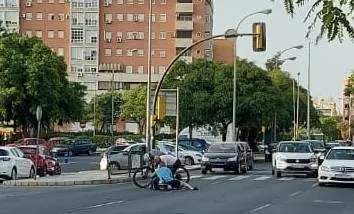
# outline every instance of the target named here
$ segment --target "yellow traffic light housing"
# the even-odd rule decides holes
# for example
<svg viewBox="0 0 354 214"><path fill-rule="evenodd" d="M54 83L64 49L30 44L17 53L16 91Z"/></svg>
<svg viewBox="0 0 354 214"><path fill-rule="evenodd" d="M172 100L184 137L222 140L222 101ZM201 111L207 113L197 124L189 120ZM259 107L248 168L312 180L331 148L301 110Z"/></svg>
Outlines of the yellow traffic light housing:
<svg viewBox="0 0 354 214"><path fill-rule="evenodd" d="M158 120L162 120L164 117L166 113L166 106L165 97L163 96L158 96L157 103L157 118Z"/></svg>
<svg viewBox="0 0 354 214"><path fill-rule="evenodd" d="M257 52L261 52L266 50L266 24L264 23L253 23L253 27L252 25L253 31L253 51Z"/></svg>

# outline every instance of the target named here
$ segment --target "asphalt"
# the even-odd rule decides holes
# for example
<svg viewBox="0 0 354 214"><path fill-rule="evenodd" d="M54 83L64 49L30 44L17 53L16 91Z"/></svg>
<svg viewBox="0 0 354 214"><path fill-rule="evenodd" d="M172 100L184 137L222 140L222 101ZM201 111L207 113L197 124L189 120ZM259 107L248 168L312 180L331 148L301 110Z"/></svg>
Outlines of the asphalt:
<svg viewBox="0 0 354 214"><path fill-rule="evenodd" d="M119 214L205 214L223 213L244 214L250 213L271 214L311 214L315 213L328 214L348 214L353 212L354 208L352 201L354 195L352 187L318 187L314 178L296 177L288 177L280 179L271 176L266 164L258 164L255 171L243 176L239 176L227 173L211 174L202 177L198 172L193 172L191 184L198 187L199 191L171 191L163 192L137 188L130 183L111 185L63 187L34 187L30 188L0 187L0 214L36 214L40 213L63 214L73 213L78 214L90 213Z"/></svg>
<svg viewBox="0 0 354 214"><path fill-rule="evenodd" d="M65 161L64 157L59 157L59 160L62 167L62 172L65 173L78 172L83 171L94 170L98 170L101 157L100 155L96 154L90 156L84 155L69 157L67 163Z"/></svg>

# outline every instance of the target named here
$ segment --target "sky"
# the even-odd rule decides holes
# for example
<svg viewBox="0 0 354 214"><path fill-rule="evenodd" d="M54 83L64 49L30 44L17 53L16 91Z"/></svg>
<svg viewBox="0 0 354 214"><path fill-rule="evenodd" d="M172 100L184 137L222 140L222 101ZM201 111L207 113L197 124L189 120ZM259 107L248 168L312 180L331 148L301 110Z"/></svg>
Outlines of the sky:
<svg viewBox="0 0 354 214"><path fill-rule="evenodd" d="M267 50L264 52L252 52L252 42L250 37L241 37L238 41L238 47L237 51L239 57L248 59L263 67L267 59L275 55L278 51L298 45L304 45L304 48L300 50L294 49L285 53L281 58L294 57L298 58L294 61L289 61L285 62L282 68L289 72L294 77L296 77L296 73L300 71L300 84L307 89L308 53L308 41L305 37L307 32L308 23L303 22L310 5L297 11L293 18L287 14L284 8L283 0L275 0L274 2L270 0L214 0L214 34L224 33L226 29L235 28L238 22L245 16L253 12L259 11L268 8L273 10L272 14L268 15L257 15L249 18L240 26L240 33L250 33L252 30L252 22L265 22L267 26ZM312 96L328 99L332 99L338 103L341 103L340 99L342 92L342 82L354 69L354 43L347 37L342 44L337 41L329 42L324 37L317 45L313 44L311 48L310 90ZM318 31L314 31L313 38L317 35Z"/></svg>

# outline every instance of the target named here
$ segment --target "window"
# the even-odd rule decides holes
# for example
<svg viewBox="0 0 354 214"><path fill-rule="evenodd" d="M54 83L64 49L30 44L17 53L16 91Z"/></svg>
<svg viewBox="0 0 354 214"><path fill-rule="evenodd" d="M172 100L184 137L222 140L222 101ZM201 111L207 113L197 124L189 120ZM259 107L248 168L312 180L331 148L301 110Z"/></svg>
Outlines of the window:
<svg viewBox="0 0 354 214"><path fill-rule="evenodd" d="M144 0L137 0L138 4L144 4Z"/></svg>
<svg viewBox="0 0 354 214"><path fill-rule="evenodd" d="M201 37L201 33L199 31L197 34L196 32L196 37L199 38Z"/></svg>
<svg viewBox="0 0 354 214"><path fill-rule="evenodd" d="M32 31L26 31L25 34L27 37L32 37Z"/></svg>
<svg viewBox="0 0 354 214"><path fill-rule="evenodd" d="M54 3L54 0L48 0L48 3Z"/></svg>
<svg viewBox="0 0 354 214"><path fill-rule="evenodd" d="M43 18L43 14L41 13L37 13L36 16L37 21L38 20L42 20Z"/></svg>
<svg viewBox="0 0 354 214"><path fill-rule="evenodd" d="M37 3L42 3L42 0L37 0Z"/></svg>
<svg viewBox="0 0 354 214"><path fill-rule="evenodd" d="M160 0L161 5L162 4L166 4L166 0Z"/></svg>
<svg viewBox="0 0 354 214"><path fill-rule="evenodd" d="M156 0L151 0L152 2L152 4L156 4Z"/></svg>
<svg viewBox="0 0 354 214"><path fill-rule="evenodd" d="M62 13L61 13L59 14L58 15L58 21L64 21L64 16L66 16Z"/></svg>
<svg viewBox="0 0 354 214"><path fill-rule="evenodd" d="M51 21L55 20L55 15L53 13L49 13L48 16L48 20Z"/></svg>
<svg viewBox="0 0 354 214"><path fill-rule="evenodd" d="M85 25L90 26L97 26L98 24L98 14L96 13L85 13Z"/></svg>
<svg viewBox="0 0 354 214"><path fill-rule="evenodd" d="M81 48L73 47L71 50L71 60L82 60L84 58L83 55L83 48Z"/></svg>
<svg viewBox="0 0 354 214"><path fill-rule="evenodd" d="M117 20L120 21L124 21L124 15L122 14L117 14Z"/></svg>
<svg viewBox="0 0 354 214"><path fill-rule="evenodd" d="M72 30L72 39L71 37L72 42L77 43L82 43L84 38L83 37L83 30L84 29L74 28Z"/></svg>
<svg viewBox="0 0 354 214"><path fill-rule="evenodd" d="M58 38L64 38L64 31L59 30L57 33L58 33Z"/></svg>
<svg viewBox="0 0 354 214"><path fill-rule="evenodd" d="M98 41L97 42L98 38L98 32L94 30L86 30L85 35L85 42L87 43L96 44Z"/></svg>
<svg viewBox="0 0 354 214"><path fill-rule="evenodd" d="M105 14L105 23L109 23L108 24L112 23L112 14Z"/></svg>
<svg viewBox="0 0 354 214"><path fill-rule="evenodd" d="M129 57L133 56L133 51L131 50L127 50L127 56L131 56Z"/></svg>
<svg viewBox="0 0 354 214"><path fill-rule="evenodd" d="M155 32L151 32L151 39L155 39Z"/></svg>
<svg viewBox="0 0 354 214"><path fill-rule="evenodd" d="M64 48L58 48L57 55L60 56L64 56Z"/></svg>
<svg viewBox="0 0 354 214"><path fill-rule="evenodd" d="M92 48L89 48L85 50L85 60L92 61L97 60L97 52L96 50Z"/></svg>
<svg viewBox="0 0 354 214"><path fill-rule="evenodd" d="M122 39L123 37L123 32L117 32L117 38L118 38Z"/></svg>
<svg viewBox="0 0 354 214"><path fill-rule="evenodd" d="M123 4L124 2L124 0L117 0L117 4Z"/></svg>
<svg viewBox="0 0 354 214"><path fill-rule="evenodd" d="M139 49L137 52L138 56L144 56L144 50L143 49Z"/></svg>
<svg viewBox="0 0 354 214"><path fill-rule="evenodd" d="M105 56L111 56L112 54L111 49L105 49Z"/></svg>
<svg viewBox="0 0 354 214"><path fill-rule="evenodd" d="M127 14L127 21L132 22L133 20L134 15L132 14Z"/></svg>
<svg viewBox="0 0 354 214"><path fill-rule="evenodd" d="M107 32L106 30L105 34L105 38L106 42L111 42L112 38L112 32Z"/></svg>
<svg viewBox="0 0 354 214"><path fill-rule="evenodd" d="M50 38L54 38L54 31L50 30L49 32L48 30L47 37Z"/></svg>
<svg viewBox="0 0 354 214"><path fill-rule="evenodd" d="M144 38L144 32L138 32L138 39L139 39L143 40Z"/></svg>
<svg viewBox="0 0 354 214"><path fill-rule="evenodd" d="M164 50L160 50L159 52L159 56L162 57L166 57L166 51Z"/></svg>
<svg viewBox="0 0 354 214"><path fill-rule="evenodd" d="M160 37L158 38L162 39L166 39L166 32L160 32Z"/></svg>
<svg viewBox="0 0 354 214"><path fill-rule="evenodd" d="M74 12L76 13L72 13L72 25L84 25L84 20L85 18L83 13L78 13Z"/></svg>
<svg viewBox="0 0 354 214"><path fill-rule="evenodd" d="M133 67L131 65L127 65L129 66L126 66L126 73L132 73Z"/></svg>
<svg viewBox="0 0 354 214"><path fill-rule="evenodd" d="M127 4L133 4L134 0L126 0Z"/></svg>
<svg viewBox="0 0 354 214"><path fill-rule="evenodd" d="M151 18L152 22L156 22L156 15L155 14L151 14Z"/></svg>
<svg viewBox="0 0 354 214"><path fill-rule="evenodd" d="M139 22L143 22L144 20L144 14L138 14L138 20Z"/></svg>
<svg viewBox="0 0 354 214"><path fill-rule="evenodd" d="M138 72L139 74L143 74L144 72L144 66L138 66Z"/></svg>
<svg viewBox="0 0 354 214"><path fill-rule="evenodd" d="M42 38L42 31L36 31L36 37L41 38Z"/></svg>
<svg viewBox="0 0 354 214"><path fill-rule="evenodd" d="M58 2L63 4L64 2L65 4L65 0L59 0Z"/></svg>
<svg viewBox="0 0 354 214"><path fill-rule="evenodd" d="M160 14L160 22L166 22L167 20L167 14Z"/></svg>
<svg viewBox="0 0 354 214"><path fill-rule="evenodd" d="M151 56L154 56L155 55L155 51L153 49L151 52Z"/></svg>
<svg viewBox="0 0 354 214"><path fill-rule="evenodd" d="M26 20L32 20L32 13L26 13Z"/></svg>
<svg viewBox="0 0 354 214"><path fill-rule="evenodd" d="M123 50L121 49L117 49L116 52L117 57L118 56L122 56L123 54Z"/></svg>
<svg viewBox="0 0 354 214"><path fill-rule="evenodd" d="M159 66L158 69L160 74L163 74L165 71L165 66Z"/></svg>

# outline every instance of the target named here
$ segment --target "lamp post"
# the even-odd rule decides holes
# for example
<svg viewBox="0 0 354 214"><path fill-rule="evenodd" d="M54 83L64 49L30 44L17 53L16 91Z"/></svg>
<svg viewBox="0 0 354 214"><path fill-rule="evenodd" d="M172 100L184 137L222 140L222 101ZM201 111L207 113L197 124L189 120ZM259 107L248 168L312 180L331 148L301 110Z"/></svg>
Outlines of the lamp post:
<svg viewBox="0 0 354 214"><path fill-rule="evenodd" d="M311 62L311 42L309 38L308 49L308 69L307 73L308 77L307 86L308 90L307 88L307 137L309 141L310 139L310 80Z"/></svg>
<svg viewBox="0 0 354 214"><path fill-rule="evenodd" d="M237 39L238 37L236 36L234 39L234 59L233 65L234 63L234 69L233 73L234 77L233 76L234 81L233 86L233 113L232 132L232 141L236 141L236 116L237 96ZM266 9L256 12L252 13L246 16L242 19L240 21L237 26L235 30L236 34L237 35L239 30L240 25L248 18L255 15L260 14L262 14L267 15L272 13L272 10L270 9Z"/></svg>
<svg viewBox="0 0 354 214"><path fill-rule="evenodd" d="M97 135L96 134L96 99L98 87L98 79L99 75L100 74L96 73L95 85L94 96L94 125L93 136Z"/></svg>
<svg viewBox="0 0 354 214"><path fill-rule="evenodd" d="M299 99L300 83L299 85L300 72L298 72L297 75L297 108L296 123L296 139L294 140L298 139L299 131Z"/></svg>
<svg viewBox="0 0 354 214"><path fill-rule="evenodd" d="M150 102L151 82L151 45L152 17L152 1L154 0L149 0L149 13L148 18L149 16L148 27L148 50L147 67L148 65L147 72L147 88L146 107L146 147L147 151L150 151L152 146L151 141L151 119L150 106L151 106Z"/></svg>

